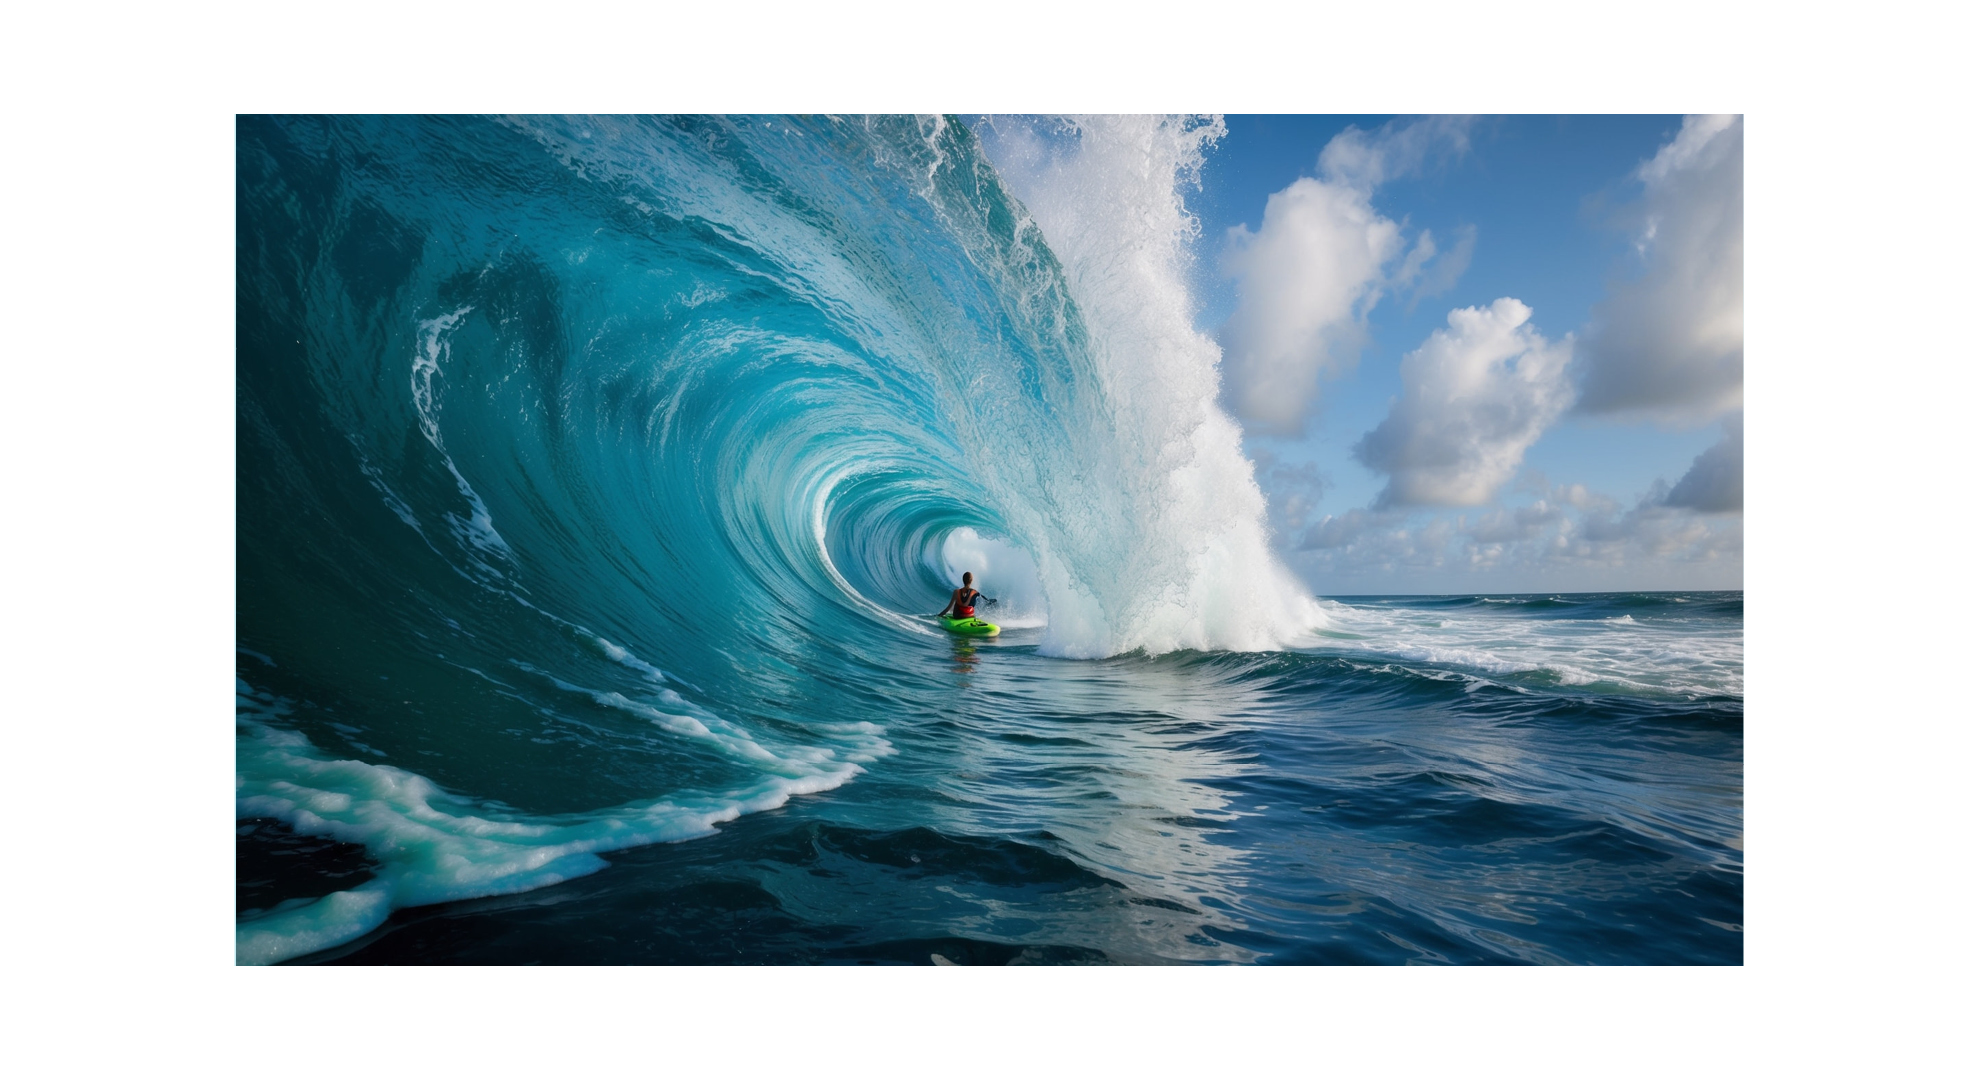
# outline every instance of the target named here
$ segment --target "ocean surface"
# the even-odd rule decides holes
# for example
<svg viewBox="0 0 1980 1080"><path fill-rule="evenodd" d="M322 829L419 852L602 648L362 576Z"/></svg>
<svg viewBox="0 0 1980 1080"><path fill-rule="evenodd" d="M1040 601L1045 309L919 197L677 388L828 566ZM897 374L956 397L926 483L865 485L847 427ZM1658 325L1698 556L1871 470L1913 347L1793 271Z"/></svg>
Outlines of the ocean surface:
<svg viewBox="0 0 1980 1080"><path fill-rule="evenodd" d="M237 128L237 961L243 963L1741 963L1743 954L1743 596L1736 593L1317 598L1279 563L1237 427L1217 408L1217 347L1190 324L1185 193L1217 125L1155 118L978 128L950 119L242 118ZM958 640L931 619L964 569L977 573L1001 637Z"/></svg>

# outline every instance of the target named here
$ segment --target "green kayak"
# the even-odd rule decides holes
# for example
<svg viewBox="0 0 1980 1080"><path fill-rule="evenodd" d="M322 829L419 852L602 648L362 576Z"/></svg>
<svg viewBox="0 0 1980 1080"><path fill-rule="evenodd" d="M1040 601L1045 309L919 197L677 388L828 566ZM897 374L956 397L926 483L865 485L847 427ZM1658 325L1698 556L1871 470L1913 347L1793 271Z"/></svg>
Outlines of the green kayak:
<svg viewBox="0 0 1980 1080"><path fill-rule="evenodd" d="M1000 627L976 617L960 618L952 618L944 616L937 616L945 629L955 633L971 636L995 636L1000 633Z"/></svg>

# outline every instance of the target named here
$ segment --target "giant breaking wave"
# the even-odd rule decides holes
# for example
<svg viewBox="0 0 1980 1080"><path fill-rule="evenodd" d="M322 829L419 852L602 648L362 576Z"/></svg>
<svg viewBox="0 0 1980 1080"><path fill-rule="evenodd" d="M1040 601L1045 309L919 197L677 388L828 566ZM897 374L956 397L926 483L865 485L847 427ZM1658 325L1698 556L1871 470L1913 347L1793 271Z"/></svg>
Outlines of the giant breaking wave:
<svg viewBox="0 0 1980 1080"><path fill-rule="evenodd" d="M238 143L239 814L362 845L379 870L363 886L282 905L239 924L240 959L276 961L361 936L397 907L532 888L599 868L598 851L704 834L723 819L842 783L890 752L884 724L891 640L934 633L925 618L961 569L975 569L1044 654L1080 660L1134 651L1278 649L1325 621L1319 609L1270 553L1261 497L1232 422L1216 408L1217 347L1193 328L1184 277L1191 223L1180 196L1220 124L1156 118L994 128L1000 155L1023 166L1021 202L969 126L952 119L242 119Z"/></svg>

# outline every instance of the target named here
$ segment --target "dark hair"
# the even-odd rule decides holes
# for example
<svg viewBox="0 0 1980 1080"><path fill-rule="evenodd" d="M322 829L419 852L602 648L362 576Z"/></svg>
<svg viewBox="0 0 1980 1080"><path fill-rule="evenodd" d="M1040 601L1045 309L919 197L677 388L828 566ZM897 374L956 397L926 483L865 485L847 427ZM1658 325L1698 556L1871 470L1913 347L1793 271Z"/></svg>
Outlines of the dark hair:
<svg viewBox="0 0 1980 1080"><path fill-rule="evenodd" d="M962 577L964 585L968 585L972 583L973 579L972 574L966 571Z"/></svg>

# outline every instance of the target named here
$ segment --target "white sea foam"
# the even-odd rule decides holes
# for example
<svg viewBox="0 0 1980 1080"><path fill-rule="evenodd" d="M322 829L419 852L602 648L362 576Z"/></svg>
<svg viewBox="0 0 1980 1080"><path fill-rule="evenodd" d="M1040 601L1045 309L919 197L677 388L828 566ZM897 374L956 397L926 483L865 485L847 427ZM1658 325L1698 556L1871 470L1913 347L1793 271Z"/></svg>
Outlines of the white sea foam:
<svg viewBox="0 0 1980 1080"><path fill-rule="evenodd" d="M727 791L673 793L661 799L578 814L532 817L448 793L423 776L392 766L329 758L298 733L280 726L290 706L243 683L237 684L236 815L280 819L298 832L362 845L381 867L372 881L299 905L286 905L237 925L236 954L239 964L273 963L350 941L378 927L397 908L525 891L594 872L606 866L598 853L704 835L739 815L781 806L792 796L837 788L892 748L872 724L839 725L826 732L835 746L769 749L717 719L725 730L712 730L698 717L669 713L615 694L598 694L598 701L641 715L670 731L704 741L759 767L760 779Z"/></svg>
<svg viewBox="0 0 1980 1080"><path fill-rule="evenodd" d="M608 657L624 666L640 672L645 675L657 686L663 686L674 678L667 673L638 657L625 648L597 635L591 635L592 639Z"/></svg>
<svg viewBox="0 0 1980 1080"><path fill-rule="evenodd" d="M1018 195L1060 263L1084 323L1086 346L1097 368L1105 403L1048 479L1047 506L1012 507L1018 542L1032 554L1050 615L1043 651L1070 657L1097 657L1138 649L1156 653L1186 648L1260 650L1292 645L1326 622L1325 614L1271 551L1262 495L1240 445L1240 429L1218 406L1220 348L1193 326L1186 243L1198 226L1183 202L1182 189L1194 181L1207 149L1223 132L1221 121L1173 117L1099 117L1042 125L1027 121L1000 122L985 132L985 145L1002 178ZM1029 457L1045 447L1010 447L1009 454Z"/></svg>
<svg viewBox="0 0 1980 1080"><path fill-rule="evenodd" d="M1503 607L1482 608L1473 612L1426 612L1406 606L1325 601L1334 626L1357 637L1330 642L1333 647L1496 676L1543 676L1563 686L1612 686L1623 690L1686 695L1743 694L1743 633L1736 623L1717 630L1693 622L1667 626L1657 619L1532 617L1506 613Z"/></svg>

